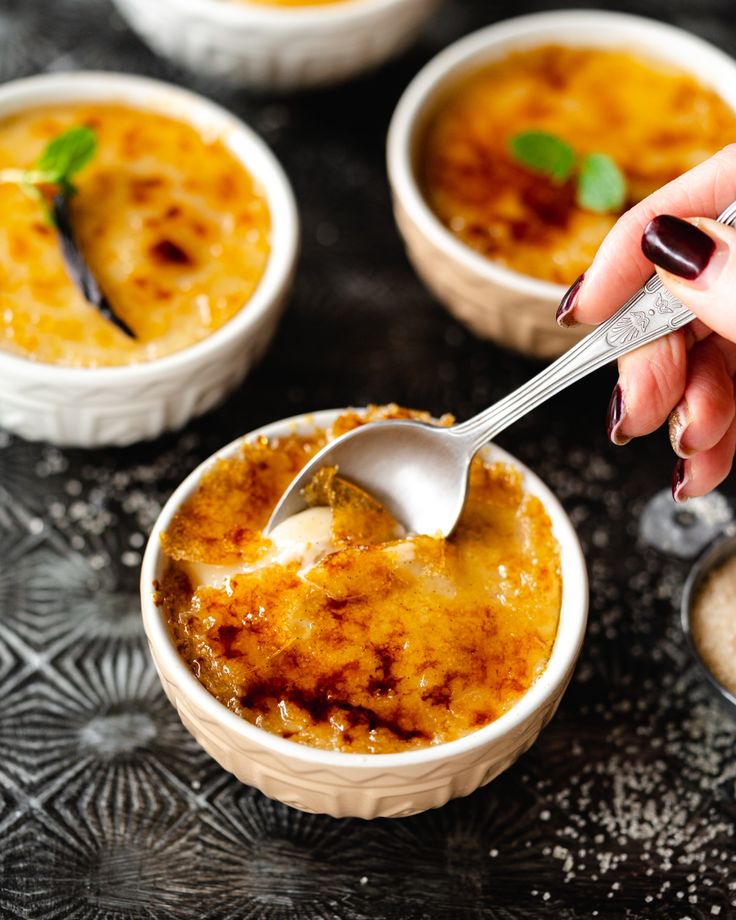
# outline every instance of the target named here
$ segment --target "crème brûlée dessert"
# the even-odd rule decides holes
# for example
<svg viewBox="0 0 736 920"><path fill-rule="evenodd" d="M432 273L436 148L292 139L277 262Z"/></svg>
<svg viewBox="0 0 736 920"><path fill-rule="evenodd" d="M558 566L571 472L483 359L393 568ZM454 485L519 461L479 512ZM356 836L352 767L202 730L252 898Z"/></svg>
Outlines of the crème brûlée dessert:
<svg viewBox="0 0 736 920"><path fill-rule="evenodd" d="M468 503L451 538L407 534L378 502L330 468L320 471L305 492L309 507L278 525L268 539L261 533L277 501L295 474L328 439L378 418L427 417L392 406L342 414L330 430L245 443L237 455L214 462L161 537L167 566L155 589L155 601L164 614L177 648L203 686L228 709L264 730L301 744L349 753L397 753L455 740L492 722L515 705L545 669L555 640L561 604L560 554L549 518L540 500L524 491L522 476L512 465L473 461Z"/></svg>
<svg viewBox="0 0 736 920"><path fill-rule="evenodd" d="M96 133L96 155L74 180L78 190L68 201L78 247L113 309L135 334L129 337L89 304L66 270L57 233L37 201L16 184L0 184L0 349L40 362L77 367L125 365L158 359L187 347L212 334L246 306L266 268L270 252L271 217L265 193L240 160L227 148L227 139L163 114L119 104L83 103L29 109L0 120L0 169L31 169L49 142L75 126L86 126Z"/></svg>
<svg viewBox="0 0 736 920"><path fill-rule="evenodd" d="M426 201L440 221L465 244L498 263L523 274L567 285L586 269L620 213L598 213L577 205L575 177L558 182L517 162L510 149L511 139L527 131L540 131L569 143L580 161L588 154L601 153L611 158L626 179L624 210L736 139L736 113L721 97L685 72L662 62L642 59L624 50L545 45L513 53L463 78L442 97L430 117L418 152L417 173Z"/></svg>

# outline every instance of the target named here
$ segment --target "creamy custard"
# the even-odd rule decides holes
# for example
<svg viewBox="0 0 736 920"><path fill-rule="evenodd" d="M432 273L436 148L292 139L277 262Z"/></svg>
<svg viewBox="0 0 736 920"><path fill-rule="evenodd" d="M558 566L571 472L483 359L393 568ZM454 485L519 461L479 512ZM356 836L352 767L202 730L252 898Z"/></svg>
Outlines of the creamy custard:
<svg viewBox="0 0 736 920"><path fill-rule="evenodd" d="M266 267L270 250L270 214L264 191L216 134L205 135L186 123L148 111L107 104L82 104L33 109L0 121L0 167L31 168L49 140L75 125L88 125L97 133L98 147L94 159L74 178L79 190L71 202L73 226L83 254L117 314L135 331L133 341L90 306L68 276L61 256L57 236L38 204L15 185L0 185L0 348L43 362L80 367L132 364L162 357L206 338L246 306Z"/></svg>
<svg viewBox="0 0 736 920"><path fill-rule="evenodd" d="M512 707L536 680L547 663L557 631L561 597L560 552L541 501L525 493L519 473L508 465L473 462L469 501L453 537L409 536L368 496L326 471L308 496L314 507L286 521L267 540L261 532L285 486L327 438L364 422L356 414L347 414L328 432L247 443L237 456L217 462L174 518L161 542L170 564L156 593L178 648L204 686L229 709L267 731L316 748L383 754L451 741L488 724ZM370 409L366 420L407 414L403 409Z"/></svg>
<svg viewBox="0 0 736 920"><path fill-rule="evenodd" d="M579 156L595 152L609 154L625 174L629 190L627 208L736 139L736 114L720 97L687 74L665 64L640 59L626 52L549 45L513 54L474 73L446 94L431 118L420 153L418 173L428 203L442 222L467 245L492 259L519 272L567 285L587 268L618 215L593 213L576 206L574 180L558 184L515 163L508 150L509 139L523 131L540 130L556 135L571 144Z"/></svg>

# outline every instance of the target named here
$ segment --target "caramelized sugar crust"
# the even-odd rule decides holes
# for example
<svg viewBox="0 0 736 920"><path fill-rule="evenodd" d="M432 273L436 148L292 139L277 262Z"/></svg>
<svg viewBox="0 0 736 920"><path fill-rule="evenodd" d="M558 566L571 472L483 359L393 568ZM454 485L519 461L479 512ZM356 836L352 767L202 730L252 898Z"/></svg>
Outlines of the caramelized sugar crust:
<svg viewBox="0 0 736 920"><path fill-rule="evenodd" d="M206 337L232 318L248 301L265 270L270 250L270 212L262 189L216 135L205 136L186 123L162 115L118 105L86 104L32 109L0 121L0 167L31 167L49 140L72 126L89 124L98 134L98 152L75 180L80 192L72 200L72 219L81 250L115 309L138 336L133 342L89 305L69 278L60 255L58 240L37 201L29 199L16 185L0 185L0 348L44 362L79 367L132 364L161 357Z"/></svg>
<svg viewBox="0 0 736 920"><path fill-rule="evenodd" d="M526 130L544 130L567 140L581 156L598 151L613 157L628 179L630 197L626 208L716 152L736 138L736 115L718 95L669 65L639 59L625 52L548 45L511 55L480 70L455 87L439 105L429 125L422 148L419 175L429 205L444 224L468 246L518 272L568 285L588 267L617 214L594 214L576 207L574 182L555 183L516 164L507 150L510 138Z"/></svg>
<svg viewBox="0 0 736 920"><path fill-rule="evenodd" d="M524 493L520 476L510 465L473 463L469 502L455 534L448 540L426 536L387 540L387 522L362 497L323 481L314 499L328 501L335 513L332 537L336 550L301 574L298 562L259 568L231 577L227 588L193 585L187 571L188 561L233 565L263 560L270 543L259 533L281 492L294 473L324 441L324 433L248 443L237 457L218 462L174 519L162 542L171 563L157 594L180 652L204 686L232 711L270 732L315 747L351 752L391 753L454 740L492 721L514 705L544 669L556 635L561 597L559 552L547 514L539 500ZM357 415L347 414L334 427L340 431L364 422ZM369 413L368 418L391 415L391 407Z"/></svg>

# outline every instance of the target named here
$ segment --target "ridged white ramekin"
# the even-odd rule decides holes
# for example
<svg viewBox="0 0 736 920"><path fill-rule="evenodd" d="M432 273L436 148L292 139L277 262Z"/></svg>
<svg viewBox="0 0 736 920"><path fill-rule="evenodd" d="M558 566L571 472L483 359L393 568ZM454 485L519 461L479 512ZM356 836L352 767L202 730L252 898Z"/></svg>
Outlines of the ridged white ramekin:
<svg viewBox="0 0 736 920"><path fill-rule="evenodd" d="M396 219L410 258L424 282L447 308L478 334L537 358L557 357L584 334L586 328L560 329L554 321L555 310L565 290L563 286L518 273L483 256L454 236L433 213L424 198L416 176L419 148L427 122L445 93L466 75L515 51L546 44L622 49L647 59L665 61L692 74L736 109L736 61L700 38L668 25L633 15L589 10L540 13L506 20L458 40L428 63L409 85L396 108L388 134L387 157ZM666 113L656 114L666 124Z"/></svg>
<svg viewBox="0 0 736 920"><path fill-rule="evenodd" d="M299 89L337 83L374 67L398 53L410 42L440 0L344 0L338 3L312 6L283 7L228 0L115 0L118 9L128 22L155 51L197 73L217 78L231 84L277 90Z"/></svg>
<svg viewBox="0 0 736 920"><path fill-rule="evenodd" d="M236 455L243 441L262 435L274 437L328 427L340 413L338 409L281 421L251 433L223 448L192 472L170 497L151 533L142 566L141 589L143 620L151 652L164 689L186 727L212 757L241 781L258 788L268 796L305 811L366 818L404 816L442 805L453 797L466 795L495 778L531 746L544 726L550 721L571 677L585 631L588 602L587 574L583 555L572 524L556 498L539 478L498 447L488 446L488 459L511 463L523 472L525 489L540 498L548 513L561 550L563 593L558 632L548 665L536 682L511 710L489 725L458 740L438 746L395 754L367 755L327 751L308 747L266 732L233 713L209 694L177 651L161 609L154 605L154 581L162 577L166 562L161 549L161 536L184 501L195 491L203 474L219 459Z"/></svg>
<svg viewBox="0 0 736 920"><path fill-rule="evenodd" d="M35 106L84 102L123 103L166 114L209 131L215 131L261 185L268 200L271 217L271 253L262 280L243 309L212 335L189 347L159 360L128 366L87 369L68 368L25 359L0 350L0 425L31 440L45 440L61 446L93 447L131 444L177 428L216 405L241 381L266 348L276 328L292 278L298 247L298 219L290 184L274 156L252 130L224 109L193 93L165 83L123 74L85 72L43 75L0 86L0 118Z"/></svg>

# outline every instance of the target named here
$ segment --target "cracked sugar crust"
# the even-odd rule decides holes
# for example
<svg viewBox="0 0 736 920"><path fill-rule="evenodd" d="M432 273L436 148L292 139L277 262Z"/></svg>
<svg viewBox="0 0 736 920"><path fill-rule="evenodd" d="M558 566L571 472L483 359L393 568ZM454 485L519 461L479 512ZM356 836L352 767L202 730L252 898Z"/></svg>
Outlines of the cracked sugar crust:
<svg viewBox="0 0 736 920"><path fill-rule="evenodd" d="M542 503L524 492L520 474L508 465L474 462L469 501L457 530L449 540L426 536L390 539L386 523L357 490L329 489L335 550L305 571L298 561L278 565L268 561L269 543L259 532L298 461L305 462L324 439L320 433L314 438L291 437L270 443L263 438L244 446L239 456L217 463L173 520L163 547L173 561L157 594L182 655L208 690L227 707L265 730L317 747L355 752L385 753L451 741L495 720L517 702L545 667L556 635L561 593L558 547ZM240 558L242 571L230 571L224 586L198 583L189 560L232 564ZM340 420L338 430L356 418Z"/></svg>

